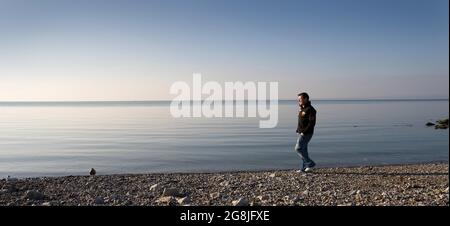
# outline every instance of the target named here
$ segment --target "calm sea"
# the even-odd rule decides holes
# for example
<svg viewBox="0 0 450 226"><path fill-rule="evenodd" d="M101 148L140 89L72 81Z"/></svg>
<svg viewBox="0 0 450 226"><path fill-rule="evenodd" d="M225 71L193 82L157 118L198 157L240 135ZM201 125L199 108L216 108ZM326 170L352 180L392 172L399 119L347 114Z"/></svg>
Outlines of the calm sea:
<svg viewBox="0 0 450 226"><path fill-rule="evenodd" d="M296 101L281 101L278 106L279 110L279 122L277 127L272 129L258 129L259 118L172 118L169 109L170 102L158 101L143 101L141 102L0 102L0 178L10 175L16 177L71 175L87 174L92 166L100 174L166 172L198 172L273 169L289 169L299 167L300 160L293 148L296 141L297 106ZM312 102L318 112L316 131L309 148L311 157L317 162L318 167L391 164L442 161L449 162L449 131L424 126L426 122L449 117L449 100L317 100Z"/></svg>

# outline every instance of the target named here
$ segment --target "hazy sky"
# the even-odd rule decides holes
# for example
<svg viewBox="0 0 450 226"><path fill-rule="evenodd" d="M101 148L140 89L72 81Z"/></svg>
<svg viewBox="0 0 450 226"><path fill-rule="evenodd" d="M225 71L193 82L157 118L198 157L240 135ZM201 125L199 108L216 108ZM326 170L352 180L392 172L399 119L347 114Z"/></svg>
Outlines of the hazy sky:
<svg viewBox="0 0 450 226"><path fill-rule="evenodd" d="M449 0L313 0L305 1L219 0L139 1L53 0L0 0L0 101L33 100L136 100L173 99L168 90L173 82L181 80L191 83L193 72L202 73L204 80L223 82L228 81L279 81L279 98L293 99L299 91L307 91L314 98L447 98L449 94Z"/></svg>

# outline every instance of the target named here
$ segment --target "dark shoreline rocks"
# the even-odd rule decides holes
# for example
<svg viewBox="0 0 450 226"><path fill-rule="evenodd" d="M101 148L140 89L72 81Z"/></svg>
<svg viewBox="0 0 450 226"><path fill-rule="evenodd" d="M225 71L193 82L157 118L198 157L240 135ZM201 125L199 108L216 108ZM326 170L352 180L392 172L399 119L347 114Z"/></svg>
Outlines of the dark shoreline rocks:
<svg viewBox="0 0 450 226"><path fill-rule="evenodd" d="M315 172L306 174L297 173L293 170L280 170L249 172L197 173L175 173L153 174L82 176L27 178L15 180L0 179L0 205L7 206L64 206L107 205L115 206L154 205L194 205L258 206L287 205L291 206L330 205L336 206L363 205L449 205L449 190L448 163L437 163L435 164L425 164L355 167L343 168L318 168Z"/></svg>
<svg viewBox="0 0 450 226"><path fill-rule="evenodd" d="M428 122L427 121L426 126L430 127L433 126L436 128L434 129L447 129L449 125L449 119L447 118L448 119L437 120L436 123Z"/></svg>

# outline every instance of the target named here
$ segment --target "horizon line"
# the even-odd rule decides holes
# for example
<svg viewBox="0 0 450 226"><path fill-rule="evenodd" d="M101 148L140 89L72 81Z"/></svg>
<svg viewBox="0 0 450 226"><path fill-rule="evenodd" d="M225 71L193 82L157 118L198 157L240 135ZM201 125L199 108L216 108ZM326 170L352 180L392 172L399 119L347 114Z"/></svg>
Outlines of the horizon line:
<svg viewBox="0 0 450 226"><path fill-rule="evenodd" d="M174 100L166 100L160 99L162 100L18 100L6 101L0 100L0 103L88 103L109 102L115 103L120 102L171 102ZM311 99L311 101L418 101L416 100L425 101L429 100L432 101L441 101L450 100L449 98L318 98L316 99ZM242 99L234 100L226 99L216 100L219 101L259 101L256 99ZM278 101L296 101L296 99L278 99ZM190 101L205 101L205 99L199 100L176 100L185 102ZM273 99L265 99L264 101L270 101Z"/></svg>

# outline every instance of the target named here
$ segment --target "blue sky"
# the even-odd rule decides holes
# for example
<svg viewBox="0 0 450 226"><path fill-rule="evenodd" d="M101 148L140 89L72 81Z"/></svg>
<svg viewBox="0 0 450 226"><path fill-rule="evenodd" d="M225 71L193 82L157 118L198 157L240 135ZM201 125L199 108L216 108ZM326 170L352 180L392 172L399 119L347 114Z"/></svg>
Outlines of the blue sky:
<svg viewBox="0 0 450 226"><path fill-rule="evenodd" d="M181 80L191 82L193 72L202 73L204 80L223 82L228 81L279 81L280 99L293 99L299 91L307 91L315 98L447 98L449 94L449 24L448 0L328 0L292 1L230 0L128 1L0 0L0 101L33 100L143 100L172 99L168 89L173 82Z"/></svg>

